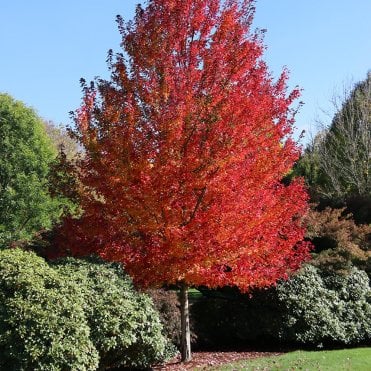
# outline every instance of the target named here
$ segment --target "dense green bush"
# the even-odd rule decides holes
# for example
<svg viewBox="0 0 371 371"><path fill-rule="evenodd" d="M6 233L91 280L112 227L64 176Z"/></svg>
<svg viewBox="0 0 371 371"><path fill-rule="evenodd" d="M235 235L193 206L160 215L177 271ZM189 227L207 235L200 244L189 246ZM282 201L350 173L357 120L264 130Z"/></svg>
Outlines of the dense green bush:
<svg viewBox="0 0 371 371"><path fill-rule="evenodd" d="M312 266L308 265L288 281L278 285L277 292L279 300L285 308L281 333L282 338L287 340L316 345L332 343L354 344L371 339L371 290L367 274L363 271L353 268L349 275L345 276L333 273L323 272Z"/></svg>
<svg viewBox="0 0 371 371"><path fill-rule="evenodd" d="M83 309L85 305L79 293L79 288L75 283L63 279L41 258L32 253L22 251L18 249L0 251L0 370L95 370L98 366L98 354L90 338L90 330Z"/></svg>
<svg viewBox="0 0 371 371"><path fill-rule="evenodd" d="M122 265L104 262L98 259L92 258L85 260L79 260L71 258L67 258L53 263L60 275L67 281L74 281L79 285L85 303L84 310L91 329L91 339L99 353L101 368L122 366L140 368L147 367L153 364L161 362L173 354L173 349L163 335L158 313L155 309L151 300L147 295L136 292L129 277L123 272Z"/></svg>
<svg viewBox="0 0 371 371"><path fill-rule="evenodd" d="M50 167L57 154L50 140L47 135L42 121L32 109L27 107L21 102L15 100L9 95L0 93L0 245L8 245L13 242L21 240L30 240L35 233L43 229L50 229L59 218L69 203L65 197L52 197L49 191L49 175Z"/></svg>
<svg viewBox="0 0 371 371"><path fill-rule="evenodd" d="M162 328L159 318L151 300L147 295L136 292L131 281L124 273L120 265L106 263L98 259L78 260L70 258L51 264L31 252L26 252L19 249L5 249L0 252L0 369L13 370L29 369L42 370L91 370L122 366L133 368L143 368L162 361L173 355L173 349L161 332Z"/></svg>

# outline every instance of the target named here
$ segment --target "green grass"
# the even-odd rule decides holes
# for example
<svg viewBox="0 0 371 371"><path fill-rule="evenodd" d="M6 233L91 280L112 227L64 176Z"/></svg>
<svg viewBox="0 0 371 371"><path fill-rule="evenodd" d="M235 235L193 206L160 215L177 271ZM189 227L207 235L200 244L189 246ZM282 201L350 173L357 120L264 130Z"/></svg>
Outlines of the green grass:
<svg viewBox="0 0 371 371"><path fill-rule="evenodd" d="M188 296L190 300L194 299L193 300L201 298L203 296L201 292L198 290L194 288L190 288L188 291Z"/></svg>
<svg viewBox="0 0 371 371"><path fill-rule="evenodd" d="M341 350L325 351L297 351L288 353L281 356L262 358L246 361L240 361L219 367L217 370L264 370L268 371L275 370L329 370L338 371L342 370L371 371L371 347L368 348L358 348Z"/></svg>

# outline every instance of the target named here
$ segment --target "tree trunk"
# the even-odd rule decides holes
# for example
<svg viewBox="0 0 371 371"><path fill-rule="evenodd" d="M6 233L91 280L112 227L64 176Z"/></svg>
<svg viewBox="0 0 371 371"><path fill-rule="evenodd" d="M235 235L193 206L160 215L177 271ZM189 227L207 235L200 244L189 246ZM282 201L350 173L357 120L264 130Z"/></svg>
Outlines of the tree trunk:
<svg viewBox="0 0 371 371"><path fill-rule="evenodd" d="M180 290L181 317L181 361L186 362L190 361L192 357L191 355L190 332L189 314L188 293L188 287L185 283L181 283Z"/></svg>

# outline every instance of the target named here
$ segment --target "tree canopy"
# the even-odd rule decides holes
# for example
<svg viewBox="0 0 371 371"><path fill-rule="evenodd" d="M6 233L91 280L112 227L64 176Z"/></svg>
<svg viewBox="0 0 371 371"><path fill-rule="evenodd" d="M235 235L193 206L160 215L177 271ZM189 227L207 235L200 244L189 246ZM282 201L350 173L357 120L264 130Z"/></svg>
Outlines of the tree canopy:
<svg viewBox="0 0 371 371"><path fill-rule="evenodd" d="M56 154L44 129L42 121L31 108L26 107L22 102L15 100L7 94L0 94L0 245L5 245L13 241L30 239L40 229L51 227L53 222L61 215L61 209L58 199L53 199L49 193L48 175L51 161L55 158Z"/></svg>
<svg viewBox="0 0 371 371"><path fill-rule="evenodd" d="M297 89L287 94L285 70L277 81L273 82L266 65L262 60L263 46L260 34L249 32L254 8L252 1L229 1L222 5L216 0L192 1L156 1L149 1L146 9L138 7L134 22L126 25L118 18L125 54L110 57L111 81L98 80L95 86L85 86L84 102L76 115L76 135L87 154L81 162L81 181L88 191L82 201L85 214L73 231L74 241L68 241L75 252L84 254L94 251L108 259L122 261L135 281L145 285L183 282L213 286L233 284L245 290L252 286L268 285L297 267L306 251L295 244L303 238L304 229L299 218L305 212L307 195L299 181L286 186L280 182L299 155L299 149L290 137L293 121L293 111L289 107L298 95Z"/></svg>

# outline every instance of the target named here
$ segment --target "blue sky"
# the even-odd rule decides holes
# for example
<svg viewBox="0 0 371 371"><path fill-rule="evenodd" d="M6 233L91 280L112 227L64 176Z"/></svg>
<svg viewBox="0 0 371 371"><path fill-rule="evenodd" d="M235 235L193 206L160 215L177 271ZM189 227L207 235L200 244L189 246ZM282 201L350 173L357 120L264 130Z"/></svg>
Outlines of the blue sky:
<svg viewBox="0 0 371 371"><path fill-rule="evenodd" d="M106 58L108 49L119 51L120 36L115 23L115 14L120 14L127 20L132 19L137 0L70 0L58 1L36 0L3 1L0 7L0 91L5 92L33 107L41 117L61 124L71 124L68 112L79 107L81 95L79 80L82 76L89 81L96 76L108 77ZM326 119L321 110L331 111L330 99L335 91L341 91L344 83L355 82L364 79L371 68L371 0L365 0L278 0L257 0L254 27L268 29L264 40L267 47L265 59L276 77L285 65L290 71L290 86L299 85L303 90L301 99L305 104L297 116L297 135L302 129L315 131L315 121L317 117Z"/></svg>

